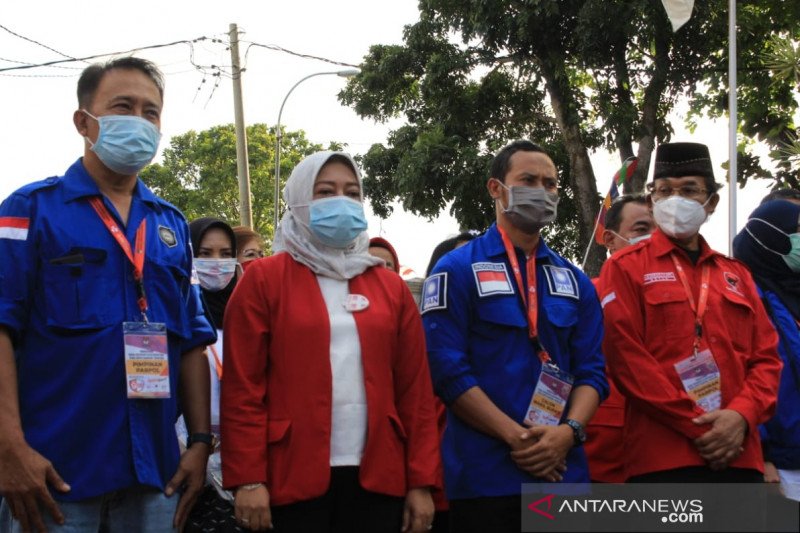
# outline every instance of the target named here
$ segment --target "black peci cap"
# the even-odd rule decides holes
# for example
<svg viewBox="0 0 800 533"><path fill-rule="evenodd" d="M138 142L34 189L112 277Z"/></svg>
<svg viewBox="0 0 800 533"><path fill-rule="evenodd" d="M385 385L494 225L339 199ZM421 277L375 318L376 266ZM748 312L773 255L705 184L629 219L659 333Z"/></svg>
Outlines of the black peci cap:
<svg viewBox="0 0 800 533"><path fill-rule="evenodd" d="M664 143L657 147L654 169L653 180L661 178L674 178L686 176L700 176L714 180L714 175L708 147L704 144L688 142Z"/></svg>

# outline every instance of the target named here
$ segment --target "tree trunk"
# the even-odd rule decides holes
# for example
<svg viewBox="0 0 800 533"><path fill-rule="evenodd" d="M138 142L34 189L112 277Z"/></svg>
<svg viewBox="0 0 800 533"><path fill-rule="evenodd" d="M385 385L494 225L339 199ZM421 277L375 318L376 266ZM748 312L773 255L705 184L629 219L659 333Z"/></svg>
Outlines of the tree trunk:
<svg viewBox="0 0 800 533"><path fill-rule="evenodd" d="M580 119L575 109L576 104L568 86L558 80L567 80L567 75L561 67L541 62L541 70L557 122L562 133L570 160L570 178L575 192L579 222L579 237L582 250L585 250L588 243L592 244L586 263L583 267L585 272L592 278L598 275L606 256L605 248L595 243L593 231L596 218L600 206L600 202L592 166L588 152L581 136Z"/></svg>

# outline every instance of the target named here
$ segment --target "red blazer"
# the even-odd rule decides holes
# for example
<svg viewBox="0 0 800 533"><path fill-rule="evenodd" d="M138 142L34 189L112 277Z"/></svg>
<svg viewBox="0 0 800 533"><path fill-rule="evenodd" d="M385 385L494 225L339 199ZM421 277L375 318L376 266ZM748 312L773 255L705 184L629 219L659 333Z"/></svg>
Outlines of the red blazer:
<svg viewBox="0 0 800 533"><path fill-rule="evenodd" d="M711 349L721 375L722 408L736 410L747 422L749 431L743 442L744 452L728 466L764 471L758 426L774 414L782 362L777 352L778 337L766 313L746 265L713 251L700 237L700 255L697 266L659 230L649 240L618 252L606 261L600 275L600 297L604 310L605 329L604 351L615 383L627 398L625 425L625 451L627 475L632 476L658 471L706 464L692 442L710 429L710 425L695 425L692 419L704 413L687 394L673 365L693 353L695 317L670 255L674 253L685 271L696 303L698 299L703 265L710 265L709 293L700 349Z"/></svg>
<svg viewBox="0 0 800 533"><path fill-rule="evenodd" d="M226 308L224 327L224 377L221 394L222 459L224 485L228 488L261 481L269 488L271 505L282 505L323 496L329 486L332 395L332 378L330 366L330 332L327 309L314 272L282 253L253 262L238 284ZM370 306L354 315L360 341L368 410L367 437L360 467L360 483L366 490L401 497L411 488L441 485L437 472L440 462L435 404L426 355L422 323L411 293L399 276L382 267L372 267L349 281L350 293L367 296Z"/></svg>

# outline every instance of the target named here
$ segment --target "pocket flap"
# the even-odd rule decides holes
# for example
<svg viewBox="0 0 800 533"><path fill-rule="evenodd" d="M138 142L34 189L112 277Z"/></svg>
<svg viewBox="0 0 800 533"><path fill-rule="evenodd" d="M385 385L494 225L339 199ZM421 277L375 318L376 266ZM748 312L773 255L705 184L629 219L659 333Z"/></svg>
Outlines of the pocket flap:
<svg viewBox="0 0 800 533"><path fill-rule="evenodd" d="M268 422L267 433L268 431L267 440L268 443L273 443L278 442L285 438L291 426L291 420L276 420L270 419Z"/></svg>

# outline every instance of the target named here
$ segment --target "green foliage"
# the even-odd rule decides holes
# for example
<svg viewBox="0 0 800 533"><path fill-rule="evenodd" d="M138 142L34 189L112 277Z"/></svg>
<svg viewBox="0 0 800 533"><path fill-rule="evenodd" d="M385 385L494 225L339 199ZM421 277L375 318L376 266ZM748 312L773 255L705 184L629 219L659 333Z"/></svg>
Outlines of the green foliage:
<svg viewBox="0 0 800 533"><path fill-rule="evenodd" d="M156 194L177 206L189 220L205 216L219 217L233 225L240 224L235 128L233 124L215 126L198 133L193 131L171 138L170 147L165 149L163 164L150 165L141 174L142 179ZM256 124L246 128L250 172L251 202L254 229L270 242L273 234L273 213L275 154L275 130L264 124ZM302 131L292 132L282 131L281 150L281 178L283 183L300 160L313 152L323 149L321 145L311 143ZM328 149L341 149L341 144L331 143Z"/></svg>
<svg viewBox="0 0 800 533"><path fill-rule="evenodd" d="M696 1L692 19L674 34L660 1L654 0L420 0L420 21L405 28L403 45L373 45L363 61L361 73L350 81L339 98L363 116L382 121L402 115L406 123L391 133L385 145L374 145L364 156L365 190L379 216L390 213L390 202L398 200L412 212L433 218L452 201L451 212L464 227L483 228L494 219L493 207L484 188L491 156L510 140L526 137L547 147L561 173L562 199L558 220L549 237L562 243L558 250L576 259L590 238L600 200L588 153L600 147L619 154L620 161L636 154L640 159L639 170L626 185L626 192L642 191L654 145L669 140L674 130L666 118L679 98L693 97L695 109L720 114L727 44L727 0ZM756 58L769 43L771 31L800 32L800 2L762 1L743 5L740 17L746 58ZM771 82L754 76L745 76L742 92L750 121L744 133L786 130L788 113L797 109L786 82L773 83L759 110L757 97ZM601 253L596 250L590 272L599 268ZM754 170L750 159L746 175L765 176ZM699 88L709 86L716 88L705 95Z"/></svg>

